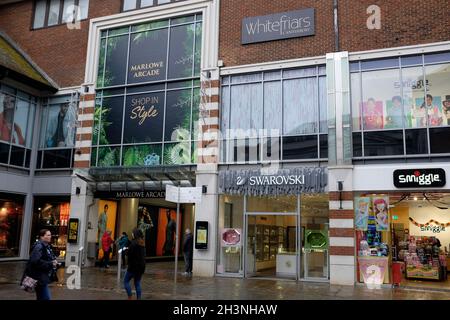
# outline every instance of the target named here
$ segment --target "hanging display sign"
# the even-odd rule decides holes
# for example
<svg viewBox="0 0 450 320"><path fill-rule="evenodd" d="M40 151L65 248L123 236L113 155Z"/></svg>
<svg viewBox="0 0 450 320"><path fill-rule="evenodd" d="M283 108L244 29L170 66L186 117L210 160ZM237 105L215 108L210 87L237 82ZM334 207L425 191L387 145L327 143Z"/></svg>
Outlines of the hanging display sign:
<svg viewBox="0 0 450 320"><path fill-rule="evenodd" d="M71 243L77 243L78 241L78 233L79 223L79 219L75 218L70 218L69 221L68 242Z"/></svg>
<svg viewBox="0 0 450 320"><path fill-rule="evenodd" d="M326 168L320 167L315 168L298 168L280 169L270 174L263 174L262 170L228 170L219 172L219 192L227 194L253 195L257 196L261 195L298 194L305 192L312 193L317 193L324 192L327 184L327 173Z"/></svg>
<svg viewBox="0 0 450 320"><path fill-rule="evenodd" d="M285 12L263 16L251 17L246 18L242 20L241 40L242 44L246 44L260 42L291 38L309 36L315 34L315 29L314 8L308 8L308 9Z"/></svg>
<svg viewBox="0 0 450 320"><path fill-rule="evenodd" d="M444 187L446 183L446 178L444 169L438 168L433 168L431 169L403 169L395 170L393 174L393 180L395 187L400 188L423 188Z"/></svg>
<svg viewBox="0 0 450 320"><path fill-rule="evenodd" d="M358 230L367 231L368 227L369 214L370 202L370 197L357 197L355 200L355 229Z"/></svg>
<svg viewBox="0 0 450 320"><path fill-rule="evenodd" d="M241 229L231 228L226 228L221 230L221 243L223 247L233 247L240 246L241 244Z"/></svg>
<svg viewBox="0 0 450 320"><path fill-rule="evenodd" d="M450 226L450 222L444 223L440 223L440 222L433 219L429 220L427 223L423 224L419 223L412 218L410 216L409 219L415 226L419 227L421 232L431 231L435 233L445 232L448 227Z"/></svg>

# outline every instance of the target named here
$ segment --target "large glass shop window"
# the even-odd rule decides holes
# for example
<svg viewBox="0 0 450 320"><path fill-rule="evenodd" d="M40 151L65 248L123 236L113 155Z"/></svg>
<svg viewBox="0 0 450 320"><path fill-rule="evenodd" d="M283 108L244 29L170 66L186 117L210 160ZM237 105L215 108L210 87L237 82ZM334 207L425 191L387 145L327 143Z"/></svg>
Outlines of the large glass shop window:
<svg viewBox="0 0 450 320"><path fill-rule="evenodd" d="M94 120L93 145L91 165L100 167L119 166L147 166L188 164L196 162L196 145L200 89L200 71L202 16L198 14L184 17L152 22L103 31L100 47L96 102Z"/></svg>
<svg viewBox="0 0 450 320"><path fill-rule="evenodd" d="M222 77L222 90L221 127L224 140L222 144L222 157L221 161L226 163L248 161L318 159L327 159L327 113L325 68L321 66L310 67Z"/></svg>
<svg viewBox="0 0 450 320"><path fill-rule="evenodd" d="M34 121L37 99L25 93L5 85L1 85L0 98L0 163L17 167L29 168L30 164L31 152L33 133Z"/></svg>
<svg viewBox="0 0 450 320"><path fill-rule="evenodd" d="M71 168L73 163L73 151L75 144L75 138L77 123L77 112L78 100L76 95L64 96L49 98L43 109L41 119L41 128L39 148L37 163L37 169L52 169Z"/></svg>
<svg viewBox="0 0 450 320"><path fill-rule="evenodd" d="M353 130L353 156L357 158L365 157L404 156L411 156L450 153L450 146L447 139L450 135L450 90L448 86L450 82L450 52L401 57L378 60L359 61L351 63L351 83Z"/></svg>
<svg viewBox="0 0 450 320"><path fill-rule="evenodd" d="M19 256L20 240L23 216L24 204L24 196L2 193L0 193L0 258L5 257L14 257Z"/></svg>

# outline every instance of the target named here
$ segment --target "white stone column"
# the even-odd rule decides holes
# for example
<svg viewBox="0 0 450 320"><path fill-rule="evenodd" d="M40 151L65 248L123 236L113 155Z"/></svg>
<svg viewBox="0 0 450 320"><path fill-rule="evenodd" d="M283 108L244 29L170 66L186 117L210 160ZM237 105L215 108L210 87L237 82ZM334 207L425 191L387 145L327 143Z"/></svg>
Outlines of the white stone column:
<svg viewBox="0 0 450 320"><path fill-rule="evenodd" d="M196 186L198 187L207 186L207 193L202 195L202 203L196 204L195 213L195 221L208 221L208 248L205 250L198 250L194 248L193 263L193 274L200 276L207 276L211 277L215 275L216 262L217 232L218 202L217 188L218 186L217 164L199 164L198 167L196 179ZM195 239L195 222L194 224L194 241Z"/></svg>

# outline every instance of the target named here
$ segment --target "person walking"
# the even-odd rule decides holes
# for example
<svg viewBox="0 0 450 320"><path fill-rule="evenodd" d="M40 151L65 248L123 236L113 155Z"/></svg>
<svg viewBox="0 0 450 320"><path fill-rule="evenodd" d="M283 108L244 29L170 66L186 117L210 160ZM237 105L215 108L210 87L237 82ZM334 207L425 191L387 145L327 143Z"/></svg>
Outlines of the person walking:
<svg viewBox="0 0 450 320"><path fill-rule="evenodd" d="M101 265L106 268L109 268L109 262L110 254L112 249L112 245L114 242L112 238L111 237L111 232L110 230L106 230L102 238L102 244L103 256L102 263Z"/></svg>
<svg viewBox="0 0 450 320"><path fill-rule="evenodd" d="M193 236L191 231L188 227L185 231L185 237L183 245L183 251L185 263L185 270L184 275L188 276L192 276L192 272L193 252Z"/></svg>
<svg viewBox="0 0 450 320"><path fill-rule="evenodd" d="M128 236L126 232L123 232L121 236L118 240L117 242L119 249L119 250L123 250L121 252L122 262L122 266L125 267L126 265L126 250L123 248L128 248L130 242Z"/></svg>
<svg viewBox="0 0 450 320"><path fill-rule="evenodd" d="M124 287L127 293L128 300L132 300L132 292L130 284L131 279L134 279L134 283L136 291L136 296L137 300L140 300L142 295L141 284L142 275L145 271L145 247L144 236L141 230L136 227L132 232L132 239L131 243L127 252L128 256L128 266L127 271L125 275L124 282Z"/></svg>
<svg viewBox="0 0 450 320"><path fill-rule="evenodd" d="M29 260L26 267L23 278L26 276L30 277L38 281L35 290L37 300L50 300L51 298L50 291L48 287L48 284L56 280L56 272L58 265L58 263L53 252L50 244L52 235L49 229L42 229L39 233L39 240L33 245Z"/></svg>

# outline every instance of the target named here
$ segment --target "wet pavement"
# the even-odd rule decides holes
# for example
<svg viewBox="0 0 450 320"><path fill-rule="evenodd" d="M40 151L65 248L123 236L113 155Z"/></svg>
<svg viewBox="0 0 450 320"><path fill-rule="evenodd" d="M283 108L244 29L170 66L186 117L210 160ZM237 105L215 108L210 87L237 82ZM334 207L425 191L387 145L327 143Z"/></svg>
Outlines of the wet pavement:
<svg viewBox="0 0 450 320"><path fill-rule="evenodd" d="M179 264L179 273L176 284L174 280L174 264L170 262L147 263L146 271L142 281L142 298L148 300L311 300L450 300L450 291L439 291L384 287L380 289L369 289L362 285L350 286L340 286L327 283L319 283L284 280L250 279L215 277L186 277L182 275L183 263ZM81 278L81 289L69 289L66 284L68 275L63 273L67 270L63 269L58 270L59 282L50 286L53 300L125 300L127 297L122 283L123 279L123 273L120 283L117 282L117 267L113 265L110 269L90 268L83 268ZM35 300L35 295L24 292L19 287L19 283L24 267L24 262L1 262L0 267L0 300Z"/></svg>

